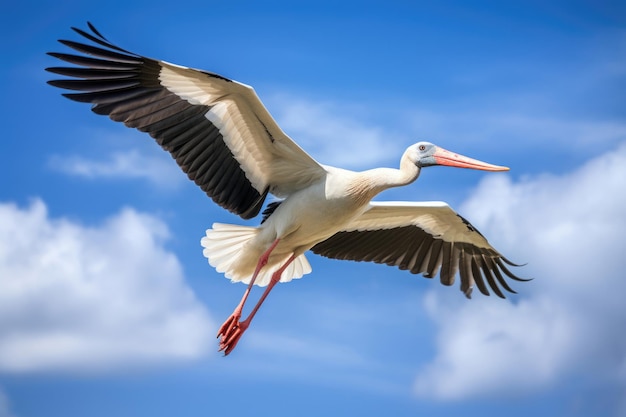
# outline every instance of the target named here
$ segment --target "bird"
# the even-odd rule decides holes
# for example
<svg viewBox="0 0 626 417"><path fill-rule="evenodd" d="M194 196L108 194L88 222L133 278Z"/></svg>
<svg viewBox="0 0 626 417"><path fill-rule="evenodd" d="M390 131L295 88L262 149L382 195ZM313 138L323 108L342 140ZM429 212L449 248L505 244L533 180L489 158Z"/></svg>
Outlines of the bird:
<svg viewBox="0 0 626 417"><path fill-rule="evenodd" d="M147 133L173 157L182 170L218 205L246 220L262 215L260 223L255 226L214 223L201 240L204 255L212 267L233 281L248 284L240 302L218 330L219 350L228 356L237 345L269 293L278 282L287 282L311 273L312 269L305 255L308 251L329 258L385 264L430 278L438 275L441 283L450 287L459 275L461 291L469 298L475 285L485 296L492 292L504 299L503 290L515 293L506 280L527 281L510 271L519 266L500 254L473 225L444 202L391 202L373 201L374 197L386 189L408 185L417 179L424 167L445 166L497 172L510 169L451 152L430 142L420 141L408 147L400 159L399 168L376 168L359 172L321 164L307 153L283 131L263 104L252 87L216 73L182 66L136 54L113 44L88 21L88 30L71 27L83 41L58 40L73 53L48 52L66 65L45 68L49 72L66 78L47 81L50 85L69 91L62 94L72 100L91 104L93 112ZM242 320L243 308L254 285L266 288L246 318ZM266 204L270 193L276 200Z"/></svg>

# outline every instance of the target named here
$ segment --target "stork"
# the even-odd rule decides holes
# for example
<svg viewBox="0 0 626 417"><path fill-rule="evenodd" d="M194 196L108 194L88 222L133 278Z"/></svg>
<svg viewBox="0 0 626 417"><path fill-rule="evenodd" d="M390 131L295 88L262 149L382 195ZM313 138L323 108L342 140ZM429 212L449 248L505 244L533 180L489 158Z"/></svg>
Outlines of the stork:
<svg viewBox="0 0 626 417"><path fill-rule="evenodd" d="M62 95L75 101L91 103L93 111L147 133L174 158L183 171L217 204L244 219L250 219L260 214L269 193L281 200L267 204L258 227L214 223L201 240L203 252L211 266L231 280L248 284L240 302L218 331L219 348L226 356L233 350L267 296L278 282L287 282L312 272L304 253L308 251L330 258L382 263L431 278L438 274L443 285L453 285L456 275L460 275L460 289L469 298L475 285L482 294L489 295L488 286L497 296L505 298L501 289L515 293L504 277L522 281L507 266L517 266L494 249L480 232L443 202L375 202L370 200L384 190L409 184L416 180L423 168L439 165L489 171L507 171L507 167L493 165L448 151L429 142L418 142L408 147L400 159L399 169L379 168L357 172L318 163L283 132L251 87L215 73L185 67L141 56L111 43L89 22L89 31L71 28L89 42L58 41L80 54L48 53L73 66L51 67L46 70L69 78L48 81L53 86L74 91ZM254 284L267 287L246 319L242 320L242 311Z"/></svg>

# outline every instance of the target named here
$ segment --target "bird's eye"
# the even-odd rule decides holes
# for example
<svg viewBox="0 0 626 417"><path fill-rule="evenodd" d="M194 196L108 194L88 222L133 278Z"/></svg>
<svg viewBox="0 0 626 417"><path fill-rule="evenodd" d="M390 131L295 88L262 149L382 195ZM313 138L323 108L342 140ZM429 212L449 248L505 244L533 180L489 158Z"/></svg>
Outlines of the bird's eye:
<svg viewBox="0 0 626 417"><path fill-rule="evenodd" d="M426 146L424 145L420 145L418 149L421 151L424 151L426 148Z"/></svg>

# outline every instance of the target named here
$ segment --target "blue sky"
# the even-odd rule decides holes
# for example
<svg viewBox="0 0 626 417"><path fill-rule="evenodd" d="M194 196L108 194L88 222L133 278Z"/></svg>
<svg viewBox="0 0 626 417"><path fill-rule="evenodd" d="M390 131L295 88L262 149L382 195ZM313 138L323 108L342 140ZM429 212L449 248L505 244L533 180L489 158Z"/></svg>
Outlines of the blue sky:
<svg viewBox="0 0 626 417"><path fill-rule="evenodd" d="M25 2L5 6L0 17L2 134L0 198L0 417L73 416L153 416L222 414L230 410L237 415L465 415L551 416L626 415L626 310L623 305L626 238L626 6L621 2L359 2L158 2ZM511 167L511 172L494 174L441 168L426 169L415 184L379 195L380 200L445 200L478 227L501 252L514 261L529 263L519 272L536 280L513 284L520 294L505 300L477 296L468 302L458 290L384 266L334 261L309 255L313 274L276 288L233 354L225 358L217 354L216 330L238 301L245 286L231 284L208 265L198 242L212 222L244 223L212 203L147 136L91 113L87 105L71 102L49 85L43 68L59 64L44 52L65 50L56 39L76 39L69 26L85 27L87 19L118 45L154 58L213 71L253 86L285 131L320 162L356 169L395 165L409 144L423 139L482 160Z"/></svg>

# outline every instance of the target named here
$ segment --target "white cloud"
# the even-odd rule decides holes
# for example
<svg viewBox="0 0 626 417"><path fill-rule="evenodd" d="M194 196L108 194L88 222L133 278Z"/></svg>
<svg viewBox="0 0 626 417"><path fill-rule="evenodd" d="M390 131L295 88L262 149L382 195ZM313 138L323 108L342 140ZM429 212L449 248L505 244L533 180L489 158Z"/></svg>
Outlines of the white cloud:
<svg viewBox="0 0 626 417"><path fill-rule="evenodd" d="M490 397L507 395L511 392L522 393L541 388L554 380L572 360L569 345L575 342L575 320L569 317L567 309L552 300L540 297L513 305L492 299L449 310L441 305L445 303L431 292L426 298L426 310L440 328L437 338L438 353L435 361L424 368L418 376L415 387L419 395L444 399L458 399L474 396Z"/></svg>
<svg viewBox="0 0 626 417"><path fill-rule="evenodd" d="M485 99L481 102L466 103L461 99L442 107L440 103L423 102L411 105L399 106L397 102L357 103L334 101L313 101L279 93L267 100L280 126L301 146L321 163L352 169L365 169L383 165L396 164L406 146L418 140L428 140L455 150L463 151L484 145L500 153L503 146L515 152L527 152L529 147L534 146L541 150L558 150L565 160L574 155L588 154L590 147L601 151L612 148L626 139L626 123L619 119L597 119L592 116L573 118L569 115L563 115L553 109L554 104L544 103L541 94Z"/></svg>
<svg viewBox="0 0 626 417"><path fill-rule="evenodd" d="M352 103L311 102L288 95L279 94L268 100L276 110L276 118L279 124L296 142L321 163L355 169L371 168L383 162L399 160L404 149L400 144L405 143L404 138L399 138L400 133L387 131L375 123L366 123L355 116L350 116L351 113L360 113Z"/></svg>
<svg viewBox="0 0 626 417"><path fill-rule="evenodd" d="M515 285L522 296L519 302L513 303L495 299L479 299L449 306L443 298L432 293L425 299L426 309L438 327L437 354L419 373L415 385L418 395L442 399L461 399L473 396L492 396L541 389L573 376L588 382L626 385L623 368L626 361L626 311L623 307L623 285L626 267L626 194L623 187L626 174L626 143L622 143L616 150L597 157L570 174L559 176L541 176L513 183L504 176L488 177L460 210L492 240L492 244L513 260L526 261L530 264L522 269L522 274L535 277L533 282Z"/></svg>
<svg viewBox="0 0 626 417"><path fill-rule="evenodd" d="M147 180L157 186L162 187L175 187L185 180L185 176L165 152L155 153L140 151L136 149L111 152L105 159L94 159L76 155L69 156L53 155L48 162L51 168L67 174L91 179L98 178L114 179L119 178L134 178Z"/></svg>
<svg viewBox="0 0 626 417"><path fill-rule="evenodd" d="M199 358L212 346L214 324L185 282L182 269L176 256L163 246L169 235L166 225L157 218L126 208L99 226L87 227L65 219L50 219L43 201L36 201L24 210L12 204L0 204L0 372L21 372L53 370L98 371L118 367Z"/></svg>

